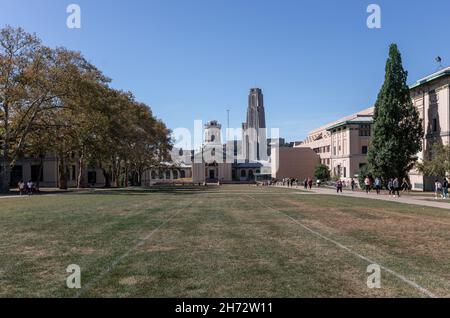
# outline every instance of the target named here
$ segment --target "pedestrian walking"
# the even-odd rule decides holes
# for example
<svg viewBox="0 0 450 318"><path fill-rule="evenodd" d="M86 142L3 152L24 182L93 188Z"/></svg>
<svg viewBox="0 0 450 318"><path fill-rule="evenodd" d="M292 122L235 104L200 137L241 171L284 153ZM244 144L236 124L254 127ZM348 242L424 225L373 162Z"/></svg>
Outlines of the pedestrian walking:
<svg viewBox="0 0 450 318"><path fill-rule="evenodd" d="M449 183L447 179L448 178L445 178L442 187L443 185L443 193L444 199L448 199L449 197Z"/></svg>
<svg viewBox="0 0 450 318"><path fill-rule="evenodd" d="M20 181L19 181L18 185L20 196L24 195L26 192L26 186L24 181L22 180Z"/></svg>
<svg viewBox="0 0 450 318"><path fill-rule="evenodd" d="M343 184L341 180L338 180L336 184L337 193L343 193Z"/></svg>
<svg viewBox="0 0 450 318"><path fill-rule="evenodd" d="M380 195L382 187L381 179L378 176L375 180L375 187L377 195Z"/></svg>
<svg viewBox="0 0 450 318"><path fill-rule="evenodd" d="M356 187L356 183L354 179L352 177L351 182L351 188L352 192L354 192Z"/></svg>
<svg viewBox="0 0 450 318"><path fill-rule="evenodd" d="M393 195L394 191L393 190L393 179L390 179L388 183L388 187L389 195Z"/></svg>
<svg viewBox="0 0 450 318"><path fill-rule="evenodd" d="M313 183L313 181L310 177L308 180L308 184L310 191L312 189Z"/></svg>
<svg viewBox="0 0 450 318"><path fill-rule="evenodd" d="M435 181L435 199L437 200L439 197L440 196L442 197L443 196L442 193L442 184L437 178Z"/></svg>
<svg viewBox="0 0 450 318"><path fill-rule="evenodd" d="M395 178L393 182L393 196L396 197L400 197L400 186L399 179L397 178Z"/></svg>
<svg viewBox="0 0 450 318"><path fill-rule="evenodd" d="M366 194L370 194L369 193L371 189L371 181L369 177L370 176L367 176L364 181Z"/></svg>
<svg viewBox="0 0 450 318"><path fill-rule="evenodd" d="M319 178L316 183L318 188L322 187L321 186L321 181Z"/></svg>
<svg viewBox="0 0 450 318"><path fill-rule="evenodd" d="M409 193L410 189L410 185L407 179L405 178L404 177L403 182L401 187L403 192L405 192Z"/></svg>
<svg viewBox="0 0 450 318"><path fill-rule="evenodd" d="M29 180L27 184L27 191L29 196L31 196L33 194L34 190L34 184L32 180Z"/></svg>

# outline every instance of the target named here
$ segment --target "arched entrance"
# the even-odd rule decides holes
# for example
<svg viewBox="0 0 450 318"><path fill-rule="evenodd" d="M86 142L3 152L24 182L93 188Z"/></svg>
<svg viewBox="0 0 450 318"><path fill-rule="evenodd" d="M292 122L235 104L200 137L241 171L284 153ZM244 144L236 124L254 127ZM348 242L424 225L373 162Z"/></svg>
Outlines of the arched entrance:
<svg viewBox="0 0 450 318"><path fill-rule="evenodd" d="M210 182L217 182L218 178L219 178L218 171L218 165L215 161L214 163L206 165L206 169L205 173L207 181Z"/></svg>

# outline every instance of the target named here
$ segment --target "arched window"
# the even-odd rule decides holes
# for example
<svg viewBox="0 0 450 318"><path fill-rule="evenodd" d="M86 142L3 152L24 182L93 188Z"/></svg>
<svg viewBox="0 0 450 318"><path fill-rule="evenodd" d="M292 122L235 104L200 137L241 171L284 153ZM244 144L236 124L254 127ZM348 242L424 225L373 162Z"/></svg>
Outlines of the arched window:
<svg viewBox="0 0 450 318"><path fill-rule="evenodd" d="M212 135L211 138L211 142L214 142L216 140L216 136L214 135Z"/></svg>
<svg viewBox="0 0 450 318"><path fill-rule="evenodd" d="M164 179L164 176L163 171L160 170L159 173L159 179Z"/></svg>
<svg viewBox="0 0 450 318"><path fill-rule="evenodd" d="M173 172L173 179L178 179L178 172L179 171L175 170Z"/></svg>
<svg viewBox="0 0 450 318"><path fill-rule="evenodd" d="M256 174L260 174L262 172L260 170L256 170Z"/></svg>
<svg viewBox="0 0 450 318"><path fill-rule="evenodd" d="M254 175L254 174L253 170L249 170L249 179L253 179Z"/></svg>
<svg viewBox="0 0 450 318"><path fill-rule="evenodd" d="M167 172L166 170L166 179L170 180L171 178L171 174L169 169Z"/></svg>
<svg viewBox="0 0 450 318"><path fill-rule="evenodd" d="M157 175L155 171L152 171L151 173L151 177L152 179L156 179L157 177Z"/></svg>
<svg viewBox="0 0 450 318"><path fill-rule="evenodd" d="M246 171L245 170L241 170L241 177L244 178L246 177Z"/></svg>
<svg viewBox="0 0 450 318"><path fill-rule="evenodd" d="M186 178L186 173L183 169L180 173L182 179Z"/></svg>
<svg viewBox="0 0 450 318"><path fill-rule="evenodd" d="M214 147L211 152L211 156L214 157L216 153L216 149Z"/></svg>

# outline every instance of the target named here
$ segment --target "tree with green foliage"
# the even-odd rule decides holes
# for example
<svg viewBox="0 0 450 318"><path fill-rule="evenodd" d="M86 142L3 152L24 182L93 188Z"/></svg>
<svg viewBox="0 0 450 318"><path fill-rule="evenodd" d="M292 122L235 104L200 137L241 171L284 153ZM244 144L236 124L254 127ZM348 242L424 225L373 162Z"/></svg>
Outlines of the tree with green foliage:
<svg viewBox="0 0 450 318"><path fill-rule="evenodd" d="M412 103L410 96L410 92L407 82L407 72L403 68L401 55L396 44L391 44L389 52L389 57L386 64L386 69L385 80L377 99L375 106L373 136L368 154L369 168L374 175L382 177L385 181L391 178L398 178L402 180L414 166L418 159L417 154L422 150L422 142L423 132L422 121L417 110Z"/></svg>
<svg viewBox="0 0 450 318"><path fill-rule="evenodd" d="M141 185L141 176L145 170L159 166L161 162L170 162L170 152L172 145L171 132L162 121L155 117L150 107L137 101L131 93L114 90L109 86L110 80L94 65L88 62L81 53L59 47L54 49L44 46L39 39L20 28L7 27L0 30L0 193L5 193L9 191L11 172L17 161L27 158L40 158L41 173L45 155L57 156L58 162L59 188L67 189L69 184L70 167L78 167L78 174L74 178L79 188L87 186L86 172L89 167L98 167L102 169L105 177L105 186L128 186L128 181L135 185ZM122 185L118 180L125 180Z"/></svg>
<svg viewBox="0 0 450 318"><path fill-rule="evenodd" d="M422 173L427 176L440 177L446 176L446 174L450 172L450 145L442 145L441 143L437 143L432 146L429 157L417 164L417 169Z"/></svg>
<svg viewBox="0 0 450 318"><path fill-rule="evenodd" d="M330 170L329 170L328 166L321 164L322 165L318 165L315 169L314 175L317 180L325 181L329 181L331 176Z"/></svg>

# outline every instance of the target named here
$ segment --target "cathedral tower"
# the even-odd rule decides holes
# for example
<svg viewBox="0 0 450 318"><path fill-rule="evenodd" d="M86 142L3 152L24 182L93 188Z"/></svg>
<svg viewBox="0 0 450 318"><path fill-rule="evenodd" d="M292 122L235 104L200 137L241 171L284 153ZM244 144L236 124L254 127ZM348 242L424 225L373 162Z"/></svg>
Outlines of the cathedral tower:
<svg viewBox="0 0 450 318"><path fill-rule="evenodd" d="M264 102L264 97L261 88L251 88L248 101L247 120L243 125L243 146L246 160L264 160L266 156L267 150L266 124Z"/></svg>

